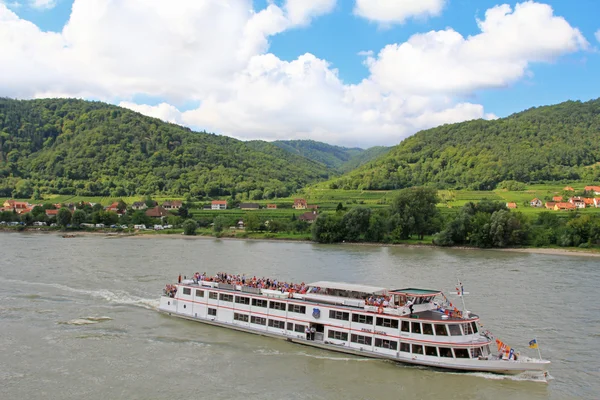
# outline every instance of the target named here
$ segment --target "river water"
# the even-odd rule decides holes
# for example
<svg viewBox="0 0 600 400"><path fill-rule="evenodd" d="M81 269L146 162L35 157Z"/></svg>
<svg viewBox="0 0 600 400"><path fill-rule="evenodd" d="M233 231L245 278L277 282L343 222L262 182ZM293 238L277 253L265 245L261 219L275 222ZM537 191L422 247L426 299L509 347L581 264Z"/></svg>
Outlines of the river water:
<svg viewBox="0 0 600 400"><path fill-rule="evenodd" d="M0 399L274 399L508 399L591 399L600 398L600 302L597 295L600 284L600 259L591 257L544 255L490 251L358 246L330 246L300 243L173 238L112 238L89 236L66 239L57 235L0 233ZM528 341L537 336L543 357L553 361L550 383L541 383L526 377L504 377L491 374L443 372L354 357L165 316L155 310L164 283L175 281L178 274L188 275L196 271L214 273L220 271L275 277L290 281L332 280L394 287L426 287L452 292L458 275L465 285L467 308L480 315L484 326L521 353L534 356L538 352L527 348Z"/></svg>

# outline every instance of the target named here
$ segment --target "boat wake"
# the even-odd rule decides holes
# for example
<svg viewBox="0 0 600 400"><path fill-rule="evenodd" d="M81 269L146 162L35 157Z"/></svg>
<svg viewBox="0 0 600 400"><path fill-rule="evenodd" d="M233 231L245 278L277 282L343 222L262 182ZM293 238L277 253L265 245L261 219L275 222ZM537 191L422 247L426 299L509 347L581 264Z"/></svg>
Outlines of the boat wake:
<svg viewBox="0 0 600 400"><path fill-rule="evenodd" d="M123 305L130 305L140 307L151 310L157 310L159 305L159 299L148 299L133 295L121 290L113 290L113 291L105 289L95 290L80 289L61 284L51 283L22 281L0 278L1 281L16 284L41 286L54 288L62 291L85 295L96 298L100 298L114 304ZM37 294L35 298L39 297Z"/></svg>
<svg viewBox="0 0 600 400"><path fill-rule="evenodd" d="M64 321L58 322L58 324L65 325L77 325L75 326L84 325L88 325L100 323L100 322L112 320L112 318L104 316L100 317L86 317L74 319L68 321Z"/></svg>
<svg viewBox="0 0 600 400"><path fill-rule="evenodd" d="M542 374L538 372L526 372L516 375L501 375L492 373L480 372L457 372L452 374L462 375L473 376L491 380L506 381L526 382L547 383L555 378L548 374L546 377ZM447 374L449 372L442 372Z"/></svg>

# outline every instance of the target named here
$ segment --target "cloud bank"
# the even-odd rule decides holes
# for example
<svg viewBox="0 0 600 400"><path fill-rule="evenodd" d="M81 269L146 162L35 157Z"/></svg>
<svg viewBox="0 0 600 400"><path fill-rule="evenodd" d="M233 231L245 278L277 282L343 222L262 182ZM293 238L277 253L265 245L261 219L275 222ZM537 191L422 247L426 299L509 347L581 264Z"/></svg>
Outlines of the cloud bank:
<svg viewBox="0 0 600 400"><path fill-rule="evenodd" d="M346 84L328 61L308 53L286 62L269 52L269 38L290 29L301 29L320 16L332 12L336 6L336 0L288 0L280 7L271 2L264 10L254 11L251 0L180 0L173 2L158 0L75 0L69 20L61 33L45 32L0 4L0 44L3 54L0 78L1 95L20 98L73 97L101 99L162 119L243 139L311 139L349 146L394 145L418 130L442 124L478 118L495 118L480 105L460 100L477 90L507 86L523 77L532 63L550 62L565 54L586 49L589 45L581 33L547 5L533 2L520 3L514 9L505 4L489 9L478 23L480 34L466 37L451 29L415 34L402 43L389 44L377 52L364 51L368 77L358 84ZM438 15L445 1L426 0L412 1L357 0L355 10L358 15L379 22L400 22L412 17ZM136 104L133 99L140 96L162 99L159 105ZM178 109L177 104L200 104L192 109Z"/></svg>

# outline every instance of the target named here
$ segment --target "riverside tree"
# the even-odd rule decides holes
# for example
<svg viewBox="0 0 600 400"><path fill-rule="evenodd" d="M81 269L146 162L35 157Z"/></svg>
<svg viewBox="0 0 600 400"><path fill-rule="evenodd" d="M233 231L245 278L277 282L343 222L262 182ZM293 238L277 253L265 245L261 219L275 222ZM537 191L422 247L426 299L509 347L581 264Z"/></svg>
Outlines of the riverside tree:
<svg viewBox="0 0 600 400"><path fill-rule="evenodd" d="M402 189L393 200L390 208L391 214L391 227L393 237L398 239L405 240L416 234L421 241L425 234L431 234L436 232L440 225L439 212L436 206L439 200L435 189L423 187Z"/></svg>
<svg viewBox="0 0 600 400"><path fill-rule="evenodd" d="M71 221L72 215L69 209L63 207L58 211L57 216L57 224L62 227L65 228Z"/></svg>
<svg viewBox="0 0 600 400"><path fill-rule="evenodd" d="M195 221L191 219L187 219L183 224L184 235L196 235L197 224L196 221Z"/></svg>

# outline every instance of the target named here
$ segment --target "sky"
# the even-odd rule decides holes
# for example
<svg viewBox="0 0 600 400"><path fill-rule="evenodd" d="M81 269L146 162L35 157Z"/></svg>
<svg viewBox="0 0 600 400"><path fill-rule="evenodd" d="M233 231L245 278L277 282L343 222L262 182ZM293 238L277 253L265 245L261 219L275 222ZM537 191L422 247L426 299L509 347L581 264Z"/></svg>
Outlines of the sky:
<svg viewBox="0 0 600 400"><path fill-rule="evenodd" d="M487 0L0 0L0 96L20 99L70 97L104 101L185 126L247 140L277 140L310 139L342 146L367 148L376 145L392 146L422 129L468 120L500 118L528 108L571 100L586 101L600 96L600 0L558 0L510 2Z"/></svg>

